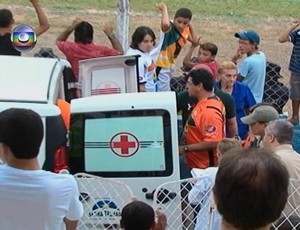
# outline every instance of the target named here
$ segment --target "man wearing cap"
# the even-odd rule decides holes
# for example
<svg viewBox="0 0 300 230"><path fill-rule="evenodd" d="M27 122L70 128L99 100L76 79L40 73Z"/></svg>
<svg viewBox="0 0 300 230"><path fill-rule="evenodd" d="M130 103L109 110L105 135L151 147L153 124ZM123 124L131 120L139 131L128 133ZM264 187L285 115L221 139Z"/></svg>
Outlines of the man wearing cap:
<svg viewBox="0 0 300 230"><path fill-rule="evenodd" d="M249 125L251 133L258 139L254 140L254 145L258 147L261 146L261 141L263 138L265 134L265 129L268 123L268 122L279 119L279 115L277 111L273 106L265 104L259 104L254 106L254 108L249 115L241 118L241 121L245 124Z"/></svg>
<svg viewBox="0 0 300 230"><path fill-rule="evenodd" d="M266 58L264 53L258 50L258 46L260 42L260 38L258 34L254 31L248 30L250 31L246 31L240 32L235 34L235 37L239 38L239 47L235 55L233 56L232 61L236 63L238 59L242 58L245 53L248 56L242 60L238 67L238 75L237 80L247 84L252 92L257 104L258 103L262 102L263 96L265 79L266 63Z"/></svg>
<svg viewBox="0 0 300 230"><path fill-rule="evenodd" d="M289 91L288 87L283 84L284 83L278 81L278 79L283 77L280 75L281 67L275 63L267 62L266 71L266 80L264 88L263 102L265 102L271 104L277 110L279 114L283 114L283 108L287 102L289 98Z"/></svg>

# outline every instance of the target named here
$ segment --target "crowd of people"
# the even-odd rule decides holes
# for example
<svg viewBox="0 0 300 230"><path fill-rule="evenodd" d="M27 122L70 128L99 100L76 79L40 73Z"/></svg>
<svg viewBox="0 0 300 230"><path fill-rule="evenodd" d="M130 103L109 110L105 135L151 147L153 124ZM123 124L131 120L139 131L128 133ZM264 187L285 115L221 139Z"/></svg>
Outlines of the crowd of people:
<svg viewBox="0 0 300 230"><path fill-rule="evenodd" d="M294 21L288 29L279 36L278 41L282 43L290 41L294 45L289 68L291 72L290 83L290 95L288 89L277 81L280 76L280 66L273 63L268 63L265 55L259 48L261 39L256 31L250 30L234 33L239 45L234 55L221 63L216 62L218 47L212 42L202 43L193 26L191 9L181 8L176 11L174 18L170 20L166 4L161 2L155 5L161 14L161 32L159 42L156 46L156 36L151 28L144 26L137 27L132 35L129 49L125 51L109 24L104 25L103 31L111 43L111 47L93 43L94 32L93 25L77 17L56 39L56 45L69 62L77 81L79 74L79 61L84 59L125 54L132 55L140 55L138 64L139 92L152 92L169 91L175 61L185 44L190 41L190 48L183 60L185 71L185 90L177 93L177 110L182 112L184 128L178 150L182 160L181 171L188 171L193 168L205 169L203 175L208 175L214 183L209 186L199 179L189 193L189 201L196 205L202 195L212 187L213 199L220 217L215 223L219 229L269 229L270 225L280 217L282 210L299 206L300 200L293 199L294 203L286 205L288 194L288 178L300 179L300 156L292 147L294 125L299 124L300 91L300 60L299 56L300 38L299 21ZM0 229L56 229L64 223L68 229L76 229L78 220L82 215L82 206L78 199L78 189L74 179L67 175L58 175L42 171L36 160L43 133L43 129L40 117L31 110L21 109L11 109L0 113L0 157L8 164L0 167L0 183L4 185L0 191L0 202L2 206L0 225ZM135 201L123 208L121 225L125 230L142 229L166 229L166 216L158 212L158 219L156 223L154 210L142 202ZM7 9L0 9L0 55L22 55L19 51L15 50L10 39L14 24L13 13ZM40 24L34 29L37 36L46 32L51 24L40 5L39 0L30 0L36 12ZM288 95L292 102L292 117L288 120L279 120L279 115L288 99ZM33 207L35 214L42 217L37 220L33 214L23 215L24 209L18 206L22 203L26 207ZM265 95L267 89L273 91L275 86L284 93L276 95L276 98ZM204 214L200 211L197 215L196 229L202 229L201 220ZM69 36L74 32L74 41L67 41ZM193 58L193 53L198 47L198 55Z"/></svg>

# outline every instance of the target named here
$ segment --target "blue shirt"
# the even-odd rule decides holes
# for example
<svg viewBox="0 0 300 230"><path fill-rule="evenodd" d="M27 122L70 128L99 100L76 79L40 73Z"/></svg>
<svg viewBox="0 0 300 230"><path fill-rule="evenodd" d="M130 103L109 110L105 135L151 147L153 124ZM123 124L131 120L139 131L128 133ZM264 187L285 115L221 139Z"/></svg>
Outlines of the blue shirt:
<svg viewBox="0 0 300 230"><path fill-rule="evenodd" d="M263 52L257 52L247 57L243 60L239 66L238 70L238 74L242 77L244 78L242 82L248 85L254 97L256 102L258 103L262 102L264 89L265 80L266 68L266 58Z"/></svg>
<svg viewBox="0 0 300 230"><path fill-rule="evenodd" d="M291 58L290 59L289 70L294 73L300 73L300 29L296 29L298 30L294 30L290 35L290 40L293 44L294 46L292 52Z"/></svg>
<svg viewBox="0 0 300 230"><path fill-rule="evenodd" d="M241 117L243 117L247 115L246 110L256 104L256 102L252 93L248 86L246 84L236 81L233 87L232 96L234 99L236 107L236 116L238 128L238 131L240 138L244 140L246 137L249 129L248 125L242 123L241 121ZM221 88L221 83L219 80L217 83L216 81L216 85L220 90Z"/></svg>

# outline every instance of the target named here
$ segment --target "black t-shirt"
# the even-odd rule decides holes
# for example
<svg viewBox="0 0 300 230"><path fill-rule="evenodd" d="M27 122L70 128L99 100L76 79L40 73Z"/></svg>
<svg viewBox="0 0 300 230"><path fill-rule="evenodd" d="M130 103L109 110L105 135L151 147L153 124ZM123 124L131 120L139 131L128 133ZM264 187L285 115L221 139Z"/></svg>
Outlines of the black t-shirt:
<svg viewBox="0 0 300 230"><path fill-rule="evenodd" d="M0 37L0 55L8 55L21 56L21 52L17 51L13 46L10 37L11 39L11 33L7 33L2 36L1 34Z"/></svg>
<svg viewBox="0 0 300 230"><path fill-rule="evenodd" d="M283 108L289 99L289 90L287 86L280 82L275 82L271 83L269 82L265 85L264 89L263 102L269 103L275 107L275 108L278 112L280 115L282 112Z"/></svg>
<svg viewBox="0 0 300 230"><path fill-rule="evenodd" d="M197 102L196 98L189 97L188 93L186 90L177 94L177 112L182 111L182 120L184 126L193 108ZM230 119L236 116L235 102L232 96L222 91L216 87L214 87L214 92L216 96L218 96L223 103L225 108L226 114L226 119Z"/></svg>

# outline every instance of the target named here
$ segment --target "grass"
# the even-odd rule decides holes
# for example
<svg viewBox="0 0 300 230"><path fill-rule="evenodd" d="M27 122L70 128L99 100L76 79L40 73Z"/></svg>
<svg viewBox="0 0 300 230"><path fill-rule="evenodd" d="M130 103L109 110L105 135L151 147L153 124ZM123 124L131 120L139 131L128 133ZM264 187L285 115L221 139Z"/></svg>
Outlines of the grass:
<svg viewBox="0 0 300 230"><path fill-rule="evenodd" d="M267 16L272 16L276 17L281 16L288 16L298 15L297 13L300 6L300 1L276 0L220 0L192 0L180 1L165 1L170 11L174 13L177 8L182 7L186 7L191 9L195 15L210 16L214 15L217 16L223 16L253 18L259 18L263 19ZM147 1L131 0L131 5L133 10L142 11L153 11L155 10L153 6L157 1L149 0Z"/></svg>
<svg viewBox="0 0 300 230"><path fill-rule="evenodd" d="M166 0L164 1L167 5L171 15L175 12L177 8L184 7L191 8L195 16L208 17L214 16L231 17L236 20L251 19L260 20L272 17L292 17L298 15L298 10L300 7L300 0L172 0ZM58 12L68 12L81 11L86 9L109 10L117 10L117 6L118 0L42 0L42 5L51 11ZM157 12L155 5L159 0L130 0L130 8L132 13L152 13ZM20 0L11 0L9 5L29 6L28 1ZM0 0L0 4L7 5L7 0Z"/></svg>

